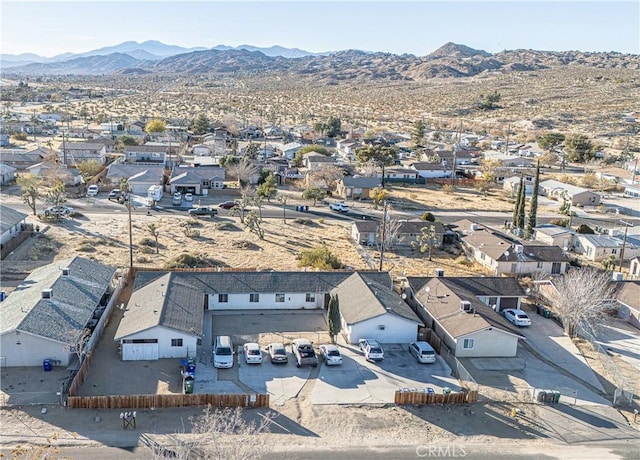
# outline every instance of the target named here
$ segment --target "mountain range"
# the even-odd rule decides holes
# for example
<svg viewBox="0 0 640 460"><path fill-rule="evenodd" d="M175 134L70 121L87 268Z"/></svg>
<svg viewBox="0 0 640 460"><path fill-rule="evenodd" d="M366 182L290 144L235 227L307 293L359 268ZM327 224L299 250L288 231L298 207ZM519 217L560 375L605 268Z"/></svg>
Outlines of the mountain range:
<svg viewBox="0 0 640 460"><path fill-rule="evenodd" d="M273 46L265 49L244 44L234 48L222 45L212 48L184 48L147 40L143 43L129 42L80 54L64 54L47 59L31 54L1 57L3 73L37 76L50 75L104 75L109 74L142 75L153 73L183 75L220 74L247 75L292 75L299 78L312 77L317 83L336 84L342 81L402 80L411 81L422 81L438 77L466 77L492 72L534 71L560 66L580 66L640 70L640 56L612 52L594 53L575 51L546 51L522 50L504 51L494 54L449 42L426 56L350 50L327 53L310 53L303 50Z"/></svg>

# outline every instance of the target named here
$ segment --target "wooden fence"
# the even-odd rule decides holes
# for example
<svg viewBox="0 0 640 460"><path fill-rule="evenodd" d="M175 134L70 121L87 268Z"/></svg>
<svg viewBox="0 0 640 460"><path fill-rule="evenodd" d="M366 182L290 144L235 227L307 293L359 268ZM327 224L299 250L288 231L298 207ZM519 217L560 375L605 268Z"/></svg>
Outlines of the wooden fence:
<svg viewBox="0 0 640 460"><path fill-rule="evenodd" d="M69 387L68 392L68 396L75 396L85 380L89 370L91 364L93 353L89 352L85 357L78 371L72 381Z"/></svg>
<svg viewBox="0 0 640 460"><path fill-rule="evenodd" d="M79 396L67 397L67 408L102 409L150 409L210 405L214 407L246 407L253 408L269 406L269 394L161 394L157 395L121 395L99 396Z"/></svg>
<svg viewBox="0 0 640 460"><path fill-rule="evenodd" d="M401 390L396 390L394 400L395 404L402 405L418 405L441 404L468 404L477 402L478 398L478 391L473 391L452 392L448 394L427 393L426 391L409 390L411 391Z"/></svg>
<svg viewBox="0 0 640 460"><path fill-rule="evenodd" d="M6 241L1 245L0 252L0 259L3 259L7 256L25 241L34 235L33 225L29 224L22 224L20 233L17 234L12 238Z"/></svg>

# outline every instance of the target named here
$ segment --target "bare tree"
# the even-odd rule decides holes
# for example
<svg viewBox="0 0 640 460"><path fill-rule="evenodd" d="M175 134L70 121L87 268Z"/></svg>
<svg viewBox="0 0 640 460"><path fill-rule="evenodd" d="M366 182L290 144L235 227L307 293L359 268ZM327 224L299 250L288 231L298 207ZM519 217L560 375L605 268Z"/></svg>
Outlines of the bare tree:
<svg viewBox="0 0 640 460"><path fill-rule="evenodd" d="M232 177L236 177L238 181L238 185L241 187L246 185L250 183L251 179L258 173L258 167L255 165L247 161L243 161L233 164L226 168L227 173Z"/></svg>
<svg viewBox="0 0 640 460"><path fill-rule="evenodd" d="M422 227L420 235L417 236L415 240L411 242L411 246L415 249L419 250L421 254L428 252L428 260L432 262L432 251L437 242L437 236L436 229L434 225L430 225L429 227Z"/></svg>
<svg viewBox="0 0 640 460"><path fill-rule="evenodd" d="M38 177L31 173L23 174L17 177L16 181L23 191L22 198L23 202L32 210L34 216L37 214L36 209L36 203L38 198L40 197L41 181Z"/></svg>
<svg viewBox="0 0 640 460"><path fill-rule="evenodd" d="M562 322L565 332L573 338L577 335L578 326L583 325L588 328L593 329L602 321L611 305L611 301L614 296L614 289L610 281L610 274L591 268L577 268L571 270L553 283L555 288L548 296L551 304L558 314Z"/></svg>
<svg viewBox="0 0 640 460"><path fill-rule="evenodd" d="M335 190L337 183L340 179L344 177L344 173L342 169L336 166L330 165L324 165L311 172L311 176L314 181L319 181L325 185L327 189L331 190Z"/></svg>
<svg viewBox="0 0 640 460"><path fill-rule="evenodd" d="M264 240L264 230L261 225L262 225L262 219L259 215L255 210L251 210L247 215L244 222L246 228L251 232L256 234L260 240Z"/></svg>
<svg viewBox="0 0 640 460"><path fill-rule="evenodd" d="M63 349L66 352L74 353L78 358L80 365L84 360L84 359L90 352L86 349L92 335L92 331L88 328L85 328L80 331L73 329L66 334L66 344Z"/></svg>
<svg viewBox="0 0 640 460"><path fill-rule="evenodd" d="M391 250L397 237L401 224L398 218L387 215L386 221L382 222L379 228L380 240L382 240L382 236L384 233L384 241L381 241L378 243L384 245L384 250ZM382 225L386 225L383 232Z"/></svg>
<svg viewBox="0 0 640 460"><path fill-rule="evenodd" d="M237 216L240 218L240 222L244 224L245 222L245 216L248 211L248 207L252 205L253 203L252 189L248 188L245 188L242 194L240 199L235 200L236 206L230 210L229 214L233 216Z"/></svg>

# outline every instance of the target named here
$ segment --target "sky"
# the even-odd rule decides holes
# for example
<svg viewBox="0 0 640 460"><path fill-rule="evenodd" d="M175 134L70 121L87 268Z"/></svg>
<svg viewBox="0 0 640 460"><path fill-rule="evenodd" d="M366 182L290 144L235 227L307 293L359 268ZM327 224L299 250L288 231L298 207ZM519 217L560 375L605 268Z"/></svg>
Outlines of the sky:
<svg viewBox="0 0 640 460"><path fill-rule="evenodd" d="M315 52L355 49L425 56L449 41L493 53L504 50L525 49L554 51L615 52L640 54L640 1L581 1L577 0L543 1L455 1L387 1L365 0L325 1L178 1L131 0L127 2L107 1L56 1L0 0L0 54L33 53L48 57L68 52L80 53L129 41L157 40L169 45L210 48L219 45L237 46L244 44L265 47L275 45Z"/></svg>

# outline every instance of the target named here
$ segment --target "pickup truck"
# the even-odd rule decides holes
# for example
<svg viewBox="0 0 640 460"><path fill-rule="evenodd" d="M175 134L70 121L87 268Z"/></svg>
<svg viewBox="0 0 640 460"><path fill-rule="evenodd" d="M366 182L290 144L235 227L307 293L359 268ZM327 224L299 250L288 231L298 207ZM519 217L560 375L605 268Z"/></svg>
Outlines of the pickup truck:
<svg viewBox="0 0 640 460"><path fill-rule="evenodd" d="M291 346L293 354L296 360L297 367L301 367L305 365L309 365L313 367L317 367L318 361L315 351L312 344L309 340L305 339L294 339Z"/></svg>
<svg viewBox="0 0 640 460"><path fill-rule="evenodd" d="M191 215L201 216L206 215L213 216L217 214L218 213L216 209L206 206L198 206L188 210L188 213Z"/></svg>

